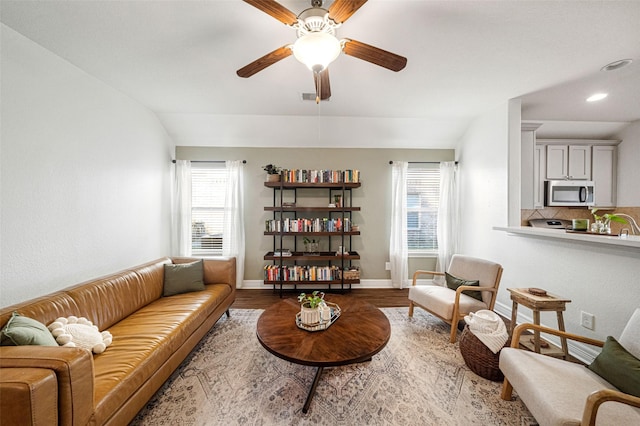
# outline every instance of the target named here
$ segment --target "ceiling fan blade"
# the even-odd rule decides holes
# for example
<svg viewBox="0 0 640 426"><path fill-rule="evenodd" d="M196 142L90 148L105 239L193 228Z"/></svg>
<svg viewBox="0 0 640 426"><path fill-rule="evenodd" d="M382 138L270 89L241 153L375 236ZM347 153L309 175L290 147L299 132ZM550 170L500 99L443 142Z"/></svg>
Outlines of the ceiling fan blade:
<svg viewBox="0 0 640 426"><path fill-rule="evenodd" d="M331 91L330 87L329 72L327 67L325 70L319 73L313 73L316 91L316 102L319 102L319 100L328 100L331 96Z"/></svg>
<svg viewBox="0 0 640 426"><path fill-rule="evenodd" d="M343 49L344 53L380 66L396 72L401 70L406 66L407 58L395 54L373 46L354 40L346 39Z"/></svg>
<svg viewBox="0 0 640 426"><path fill-rule="evenodd" d="M341 23L346 21L350 17L363 5L365 4L367 0L337 0L328 8L329 17L337 23Z"/></svg>
<svg viewBox="0 0 640 426"><path fill-rule="evenodd" d="M288 44L269 53L245 66L238 70L236 74L240 77L246 78L251 76L273 64L291 55L292 51Z"/></svg>
<svg viewBox="0 0 640 426"><path fill-rule="evenodd" d="M288 9L277 2L273 0L242 0L251 5L273 17L283 23L291 26L297 22L297 15L296 15Z"/></svg>

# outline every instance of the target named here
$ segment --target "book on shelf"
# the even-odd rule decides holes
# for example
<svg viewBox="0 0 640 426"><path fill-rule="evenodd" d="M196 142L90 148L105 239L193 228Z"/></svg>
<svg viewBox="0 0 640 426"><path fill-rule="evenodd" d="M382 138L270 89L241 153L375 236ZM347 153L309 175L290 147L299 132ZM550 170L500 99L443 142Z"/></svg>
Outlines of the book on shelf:
<svg viewBox="0 0 640 426"><path fill-rule="evenodd" d="M340 232L344 227L344 232L351 232L351 222L348 217L343 219L339 217L337 218L286 218L282 220L276 219L265 220L265 232L283 232L287 233L296 232Z"/></svg>
<svg viewBox="0 0 640 426"><path fill-rule="evenodd" d="M289 249L284 249L282 250L275 250L273 256L282 257L289 257L293 255Z"/></svg>
<svg viewBox="0 0 640 426"><path fill-rule="evenodd" d="M284 182L297 183L356 183L360 182L360 173L358 169L336 170L328 170L286 169L281 172L284 178Z"/></svg>

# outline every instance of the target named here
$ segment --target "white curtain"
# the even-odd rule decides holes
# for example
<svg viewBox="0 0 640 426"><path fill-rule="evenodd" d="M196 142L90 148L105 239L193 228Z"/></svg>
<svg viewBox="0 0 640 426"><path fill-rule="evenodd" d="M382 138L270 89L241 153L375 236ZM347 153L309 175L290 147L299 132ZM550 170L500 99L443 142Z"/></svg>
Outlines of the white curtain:
<svg viewBox="0 0 640 426"><path fill-rule="evenodd" d="M458 166L453 162L440 162L440 185L439 204L437 222L438 258L436 270L442 272L446 271L451 259L452 255L457 252L459 240L460 223L459 204L458 179ZM433 281L444 284L443 277L435 277Z"/></svg>
<svg viewBox="0 0 640 426"><path fill-rule="evenodd" d="M392 192L390 246L389 246L392 284L394 288L403 288L408 276L408 254L407 231L407 214L406 191L408 163L394 161L392 167Z"/></svg>
<svg viewBox="0 0 640 426"><path fill-rule="evenodd" d="M172 227L171 250L173 256L191 256L192 243L191 212L191 162L184 160L176 160L175 167L172 197Z"/></svg>
<svg viewBox="0 0 640 426"><path fill-rule="evenodd" d="M223 256L236 256L236 267L237 275L236 284L237 288L241 288L243 283L244 271L245 247L244 215L243 166L242 161L226 161L225 163L227 174L227 183L224 212L223 227Z"/></svg>

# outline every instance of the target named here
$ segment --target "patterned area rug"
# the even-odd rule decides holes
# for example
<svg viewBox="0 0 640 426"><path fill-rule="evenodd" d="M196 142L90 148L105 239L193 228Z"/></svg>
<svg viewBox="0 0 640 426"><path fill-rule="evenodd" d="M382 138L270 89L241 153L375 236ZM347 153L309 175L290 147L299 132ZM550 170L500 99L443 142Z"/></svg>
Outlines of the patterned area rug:
<svg viewBox="0 0 640 426"><path fill-rule="evenodd" d="M255 333L257 320L262 311L231 309L231 318L223 317L135 418L132 425L367 425L536 425L535 420L518 398L510 403L499 399L501 383L489 381L471 372L465 364L457 344L449 344L449 326L419 308L411 320L407 315L407 308L383 308L392 326L391 338L386 347L368 363L325 369L307 415L302 413L302 408L315 374L315 367L296 365L280 359L267 352L258 342Z"/></svg>

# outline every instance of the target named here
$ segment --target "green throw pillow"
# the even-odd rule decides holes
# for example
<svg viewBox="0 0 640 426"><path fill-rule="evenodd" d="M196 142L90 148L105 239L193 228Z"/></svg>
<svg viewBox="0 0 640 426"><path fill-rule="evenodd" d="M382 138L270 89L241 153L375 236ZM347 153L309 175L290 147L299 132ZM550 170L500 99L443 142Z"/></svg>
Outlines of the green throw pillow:
<svg viewBox="0 0 640 426"><path fill-rule="evenodd" d="M628 394L640 397L640 360L631 354L611 336L608 336L601 352L588 367L592 371L620 390Z"/></svg>
<svg viewBox="0 0 640 426"><path fill-rule="evenodd" d="M203 277L203 261L202 259L192 263L180 264L164 264L164 279L163 296L170 296L182 293L204 290L205 288Z"/></svg>
<svg viewBox="0 0 640 426"><path fill-rule="evenodd" d="M463 286L479 286L479 280L467 280L453 276L447 272L445 272L445 276L446 282L447 287L455 291L458 287ZM463 294L474 298L480 301L483 301L482 297L482 293L479 291L464 290Z"/></svg>
<svg viewBox="0 0 640 426"><path fill-rule="evenodd" d="M41 346L59 346L52 334L45 325L35 320L21 315L14 311L11 317L0 333L0 345L5 346L37 345Z"/></svg>

